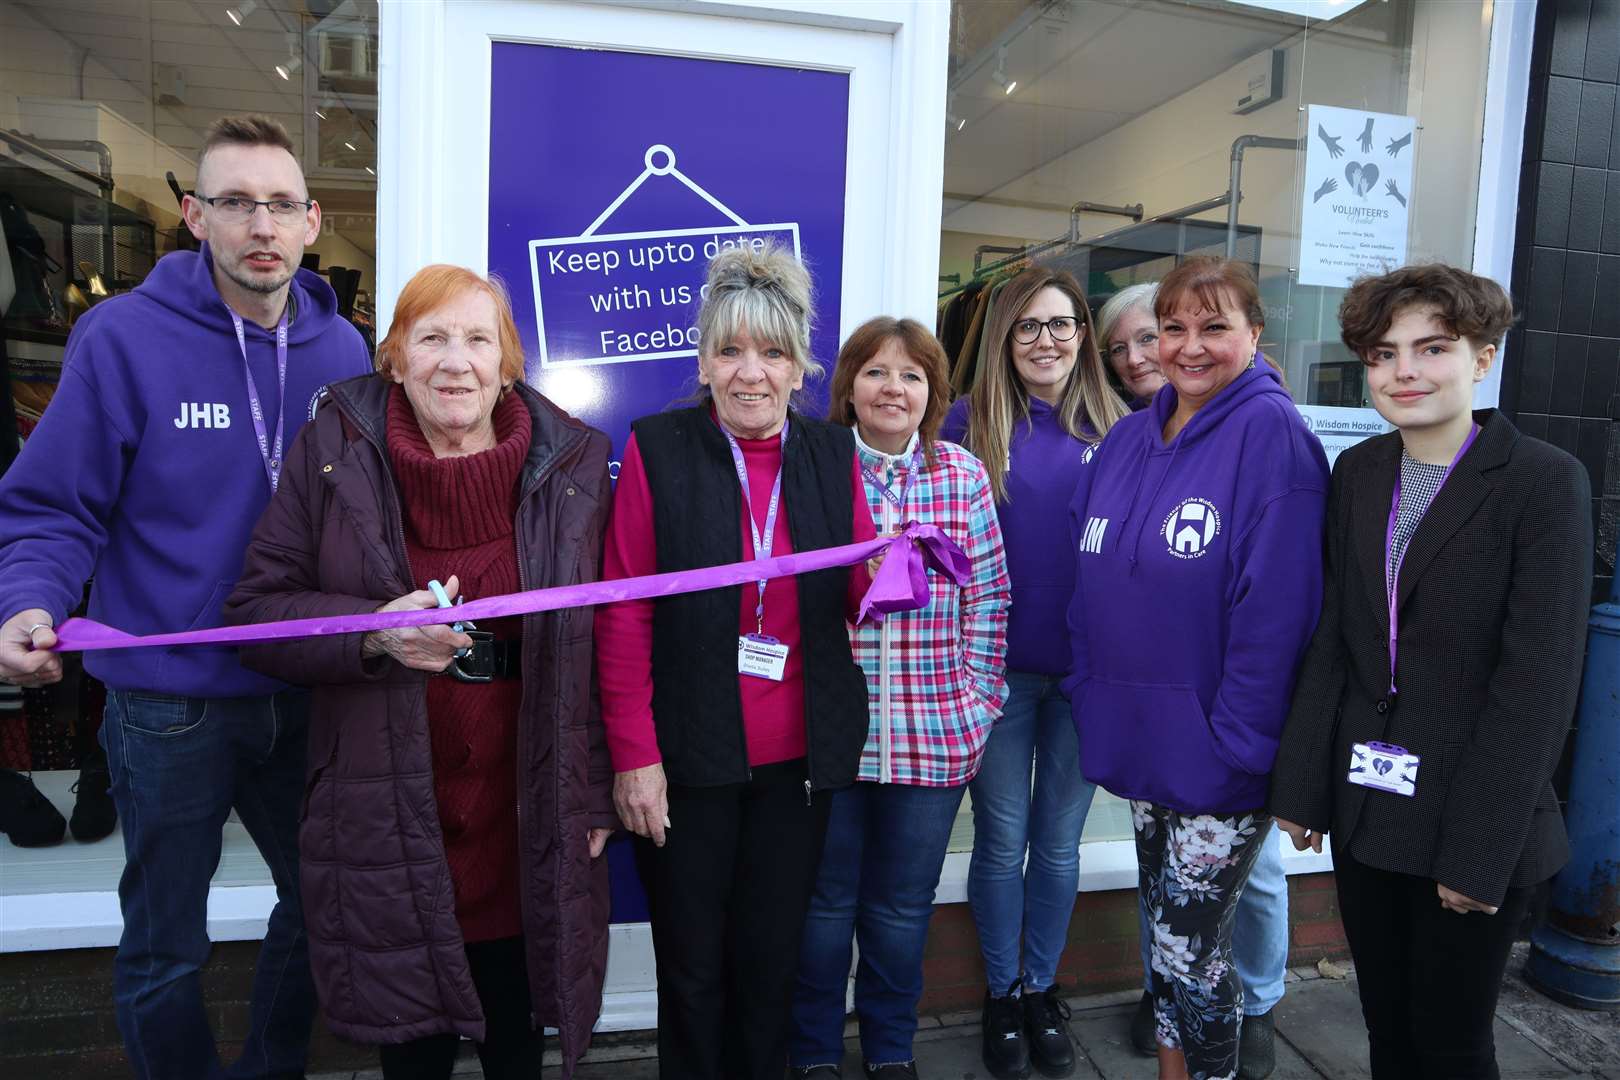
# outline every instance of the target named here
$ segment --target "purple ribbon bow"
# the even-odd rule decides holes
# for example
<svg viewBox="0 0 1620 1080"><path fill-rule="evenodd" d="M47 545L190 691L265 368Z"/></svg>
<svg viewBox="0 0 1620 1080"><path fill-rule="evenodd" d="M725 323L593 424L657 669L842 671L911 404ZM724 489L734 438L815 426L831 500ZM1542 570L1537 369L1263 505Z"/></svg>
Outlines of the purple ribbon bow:
<svg viewBox="0 0 1620 1080"><path fill-rule="evenodd" d="M969 580L970 560L938 527L910 521L896 537L728 565L530 591L472 600L453 609L456 621L479 620L622 601L657 598L853 565L886 550L885 560L860 604L859 619L879 621L886 614L924 608L929 601L928 565L963 587ZM434 608L322 618L301 619L136 636L85 618L70 618L57 630L56 652L181 645L236 645L444 623L447 609Z"/></svg>

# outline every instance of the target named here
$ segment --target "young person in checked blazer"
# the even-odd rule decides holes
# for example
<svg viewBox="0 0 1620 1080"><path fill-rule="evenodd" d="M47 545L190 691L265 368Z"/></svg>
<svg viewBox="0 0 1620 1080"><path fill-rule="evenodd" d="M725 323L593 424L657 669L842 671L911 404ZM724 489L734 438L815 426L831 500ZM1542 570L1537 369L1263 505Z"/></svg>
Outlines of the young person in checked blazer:
<svg viewBox="0 0 1620 1080"><path fill-rule="evenodd" d="M1372 404L1398 429L1344 451L1334 469L1327 519L1327 573L1321 618L1301 672L1271 782L1270 810L1301 851L1331 832L1340 910L1355 963L1375 1078L1496 1078L1492 1015L1507 958L1534 891L1567 861L1567 839L1551 781L1575 705L1582 663L1592 564L1590 490L1586 472L1570 454L1522 434L1496 409L1472 410L1473 388L1487 375L1512 316L1511 301L1498 284L1460 269L1425 264L1356 282L1340 306L1343 341L1364 362Z"/></svg>

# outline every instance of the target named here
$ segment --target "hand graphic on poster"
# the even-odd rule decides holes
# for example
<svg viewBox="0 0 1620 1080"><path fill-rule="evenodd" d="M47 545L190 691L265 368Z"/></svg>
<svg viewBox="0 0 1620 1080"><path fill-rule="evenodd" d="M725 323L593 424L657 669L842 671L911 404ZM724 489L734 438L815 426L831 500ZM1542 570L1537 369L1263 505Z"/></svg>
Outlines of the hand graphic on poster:
<svg viewBox="0 0 1620 1080"><path fill-rule="evenodd" d="M1392 158L1397 157L1400 151L1411 143L1412 137L1412 133L1408 134L1398 139L1394 139L1390 140L1386 147L1387 154Z"/></svg>
<svg viewBox="0 0 1620 1080"><path fill-rule="evenodd" d="M1389 179L1386 183L1386 189L1387 193L1399 201L1400 205L1404 207L1408 204L1405 197L1399 190L1395 179Z"/></svg>
<svg viewBox="0 0 1620 1080"><path fill-rule="evenodd" d="M1331 158L1336 159L1343 156L1344 152L1338 138L1328 135L1323 126L1319 124L1317 134L1325 145Z"/></svg>
<svg viewBox="0 0 1620 1080"><path fill-rule="evenodd" d="M1313 203L1319 202L1322 197L1338 189L1337 180L1329 176L1315 192L1313 198Z"/></svg>
<svg viewBox="0 0 1620 1080"><path fill-rule="evenodd" d="M1345 175L1348 183L1357 196L1365 198L1367 194L1375 185L1380 174L1377 165L1370 163L1351 162L1346 166Z"/></svg>
<svg viewBox="0 0 1620 1080"><path fill-rule="evenodd" d="M1361 148L1364 153L1371 153L1373 144L1374 119L1370 117L1366 120L1364 129L1358 139Z"/></svg>

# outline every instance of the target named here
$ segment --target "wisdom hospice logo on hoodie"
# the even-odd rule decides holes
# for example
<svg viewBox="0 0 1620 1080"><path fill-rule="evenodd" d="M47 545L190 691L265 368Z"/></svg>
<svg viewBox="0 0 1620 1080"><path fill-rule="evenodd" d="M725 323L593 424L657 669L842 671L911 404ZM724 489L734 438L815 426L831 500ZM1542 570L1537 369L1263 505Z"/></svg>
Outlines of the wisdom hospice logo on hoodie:
<svg viewBox="0 0 1620 1080"><path fill-rule="evenodd" d="M1221 524L1220 514L1214 504L1204 498L1192 497L1181 501L1165 519L1162 531L1170 552L1176 558L1195 559L1204 555L1220 532Z"/></svg>

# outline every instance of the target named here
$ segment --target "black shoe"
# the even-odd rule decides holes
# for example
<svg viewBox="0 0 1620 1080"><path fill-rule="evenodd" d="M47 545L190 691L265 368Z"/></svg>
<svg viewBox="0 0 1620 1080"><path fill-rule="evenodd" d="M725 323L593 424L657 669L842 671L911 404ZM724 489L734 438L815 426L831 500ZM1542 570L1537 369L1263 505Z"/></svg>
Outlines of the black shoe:
<svg viewBox="0 0 1620 1080"><path fill-rule="evenodd" d="M31 778L9 769L0 769L0 830L8 835L12 843L20 847L37 847L55 845L63 839L66 823L64 818L38 789Z"/></svg>
<svg viewBox="0 0 1620 1080"><path fill-rule="evenodd" d="M1131 1046L1141 1055L1152 1057L1157 1054L1156 1024L1152 996L1148 992L1144 992L1131 1018L1129 1030Z"/></svg>
<svg viewBox="0 0 1620 1080"><path fill-rule="evenodd" d="M1073 1072L1075 1060L1074 1049L1067 1024L1072 1012L1055 986L1042 992L1025 992L1022 999L1024 1024L1029 1042L1029 1056L1034 1067L1045 1076L1056 1078L1067 1077Z"/></svg>
<svg viewBox="0 0 1620 1080"><path fill-rule="evenodd" d="M996 1080L1023 1080L1030 1075L1029 1053L1023 1031L1022 1005L1019 998L1012 996L1019 984L1014 982L1005 996L997 997L987 993L982 1016L983 1040L982 1058L987 1069Z"/></svg>
<svg viewBox="0 0 1620 1080"><path fill-rule="evenodd" d="M97 841L111 834L117 824L117 815L110 793L110 776L105 751L98 747L81 762L80 778L73 788L77 798L68 825L76 840L83 842Z"/></svg>
<svg viewBox="0 0 1620 1080"><path fill-rule="evenodd" d="M868 1080L918 1080L918 1073L914 1061L900 1063L892 1063L874 1066L870 1064L863 1065L863 1071Z"/></svg>
<svg viewBox="0 0 1620 1080"><path fill-rule="evenodd" d="M1272 1074L1275 1068L1275 1038L1273 1012L1269 1011L1264 1014L1244 1017L1241 1026L1237 1075L1240 1080L1264 1080Z"/></svg>
<svg viewBox="0 0 1620 1080"><path fill-rule="evenodd" d="M834 1064L788 1068L791 1080L841 1080L842 1074L841 1066Z"/></svg>

